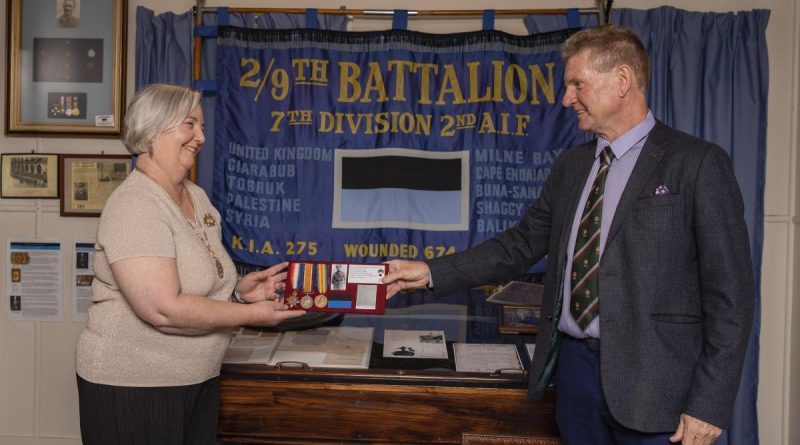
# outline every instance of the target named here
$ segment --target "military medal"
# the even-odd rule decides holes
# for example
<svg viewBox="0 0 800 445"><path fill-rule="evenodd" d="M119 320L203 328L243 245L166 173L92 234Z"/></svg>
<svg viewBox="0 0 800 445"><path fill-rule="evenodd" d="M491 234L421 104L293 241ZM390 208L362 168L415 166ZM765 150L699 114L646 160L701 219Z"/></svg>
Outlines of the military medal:
<svg viewBox="0 0 800 445"><path fill-rule="evenodd" d="M301 298L300 303L301 307L304 309L308 309L312 307L314 303L312 298L310 295L306 295Z"/></svg>
<svg viewBox="0 0 800 445"><path fill-rule="evenodd" d="M318 308L322 308L326 307L327 303L327 297L325 294L328 289L328 265L320 263L316 265L316 286L319 293L315 299L315 304Z"/></svg>
<svg viewBox="0 0 800 445"><path fill-rule="evenodd" d="M289 297L287 298L286 303L291 307L296 306L299 302L298 293L299 292L295 289Z"/></svg>
<svg viewBox="0 0 800 445"><path fill-rule="evenodd" d="M211 213L206 213L203 220L204 224L208 227L213 227L216 223L215 219Z"/></svg>

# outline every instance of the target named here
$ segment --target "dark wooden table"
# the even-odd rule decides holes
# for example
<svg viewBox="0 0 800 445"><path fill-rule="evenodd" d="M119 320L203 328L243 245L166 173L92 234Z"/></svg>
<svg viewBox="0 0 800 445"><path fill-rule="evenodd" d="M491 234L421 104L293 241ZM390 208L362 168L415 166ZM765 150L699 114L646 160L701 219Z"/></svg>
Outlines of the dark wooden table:
<svg viewBox="0 0 800 445"><path fill-rule="evenodd" d="M549 393L541 400L534 401L527 399L526 378L520 374L495 375L458 373L446 370L403 370L381 369L359 370L337 370L257 365L225 365L222 372L219 440L236 443L294 444L520 444L560 444L554 417L554 395Z"/></svg>

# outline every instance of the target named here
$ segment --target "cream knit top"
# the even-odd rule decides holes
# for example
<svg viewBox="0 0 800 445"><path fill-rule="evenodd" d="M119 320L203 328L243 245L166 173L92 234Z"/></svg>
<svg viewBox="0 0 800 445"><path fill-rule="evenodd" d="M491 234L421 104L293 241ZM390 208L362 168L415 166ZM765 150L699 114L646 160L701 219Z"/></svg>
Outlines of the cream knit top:
<svg viewBox="0 0 800 445"><path fill-rule="evenodd" d="M175 257L182 292L220 300L228 300L237 281L236 269L221 243L220 214L212 205L203 190L189 181L184 182L194 204L199 226L194 226L201 235L204 230L212 248L224 267L224 277L221 281L217 275L213 258L178 207L160 186L140 171L134 170L109 198L100 219L93 261L95 277L92 285L93 303L89 310L88 321L76 344L76 372L84 379L95 383L120 386L176 386L200 383L218 375L222 359L230 337L230 330L226 329L213 333L193 336L162 333L136 315L120 292L109 265L120 260L137 257Z"/></svg>

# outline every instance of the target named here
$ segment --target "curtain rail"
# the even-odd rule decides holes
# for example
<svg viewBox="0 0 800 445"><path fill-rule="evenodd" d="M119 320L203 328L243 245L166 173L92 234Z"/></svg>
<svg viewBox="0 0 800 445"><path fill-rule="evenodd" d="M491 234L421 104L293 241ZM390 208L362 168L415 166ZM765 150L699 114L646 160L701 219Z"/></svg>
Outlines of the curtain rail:
<svg viewBox="0 0 800 445"><path fill-rule="evenodd" d="M411 17L424 18L475 17L483 16L485 10L468 10L409 10L407 14ZM337 9L317 9L317 13L321 14L387 18L392 18L395 10L387 9L355 9L339 8ZM536 14L549 15L559 15L566 14L570 8L553 8L549 9L504 9L494 10L495 16L523 16ZM613 0L596 0L597 7L589 8L576 8L580 14L598 14L599 23L608 23L608 18L610 14ZM272 13L305 14L307 8L265 8L233 7L227 11L237 13ZM202 26L203 22L202 13L216 13L218 8L202 6L205 0L196 0L193 10L195 26ZM193 80L200 79L201 37L194 37L194 47Z"/></svg>
<svg viewBox="0 0 800 445"><path fill-rule="evenodd" d="M436 18L449 17L479 17L484 14L484 10L408 10L408 17L432 17ZM370 16L391 18L395 11L391 9L317 9L318 14L358 16ZM567 13L568 8L555 8L551 9L499 9L494 11L495 16L521 16L537 14L546 15L562 15ZM231 7L227 11L234 13L272 13L305 14L307 8L267 8ZM603 8L593 7L595 8L576 8L581 14L592 13L598 14L604 12ZM195 6L197 10L202 12L217 13L217 7L211 7Z"/></svg>

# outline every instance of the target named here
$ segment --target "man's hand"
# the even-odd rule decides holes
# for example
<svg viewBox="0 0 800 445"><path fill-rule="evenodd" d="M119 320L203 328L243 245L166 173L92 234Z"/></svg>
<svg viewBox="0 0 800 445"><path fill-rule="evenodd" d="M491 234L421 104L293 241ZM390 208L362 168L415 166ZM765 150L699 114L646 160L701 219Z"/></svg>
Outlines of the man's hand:
<svg viewBox="0 0 800 445"><path fill-rule="evenodd" d="M430 277L430 271L426 263L418 261L393 260L386 263L389 265L389 273L383 277L382 283L387 284L387 299L391 298L401 290L425 287L428 285Z"/></svg>
<svg viewBox="0 0 800 445"><path fill-rule="evenodd" d="M670 442L675 443L679 442L683 445L711 445L721 434L722 430L715 426L686 414L681 414L678 427L674 435L669 438Z"/></svg>

